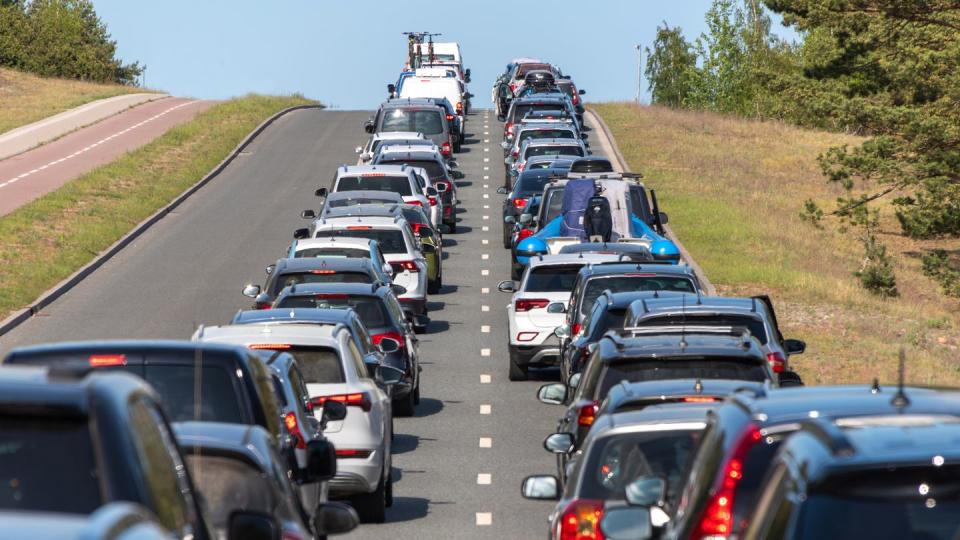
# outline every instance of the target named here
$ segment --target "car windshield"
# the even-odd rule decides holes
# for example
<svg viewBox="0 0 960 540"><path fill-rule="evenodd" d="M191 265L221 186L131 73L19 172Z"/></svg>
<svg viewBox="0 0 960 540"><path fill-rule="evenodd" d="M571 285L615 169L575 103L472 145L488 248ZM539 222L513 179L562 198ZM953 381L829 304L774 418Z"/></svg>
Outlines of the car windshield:
<svg viewBox="0 0 960 540"><path fill-rule="evenodd" d="M398 229L375 229L349 228L347 229L323 230L316 232L316 238L333 237L341 237L362 238L370 240L377 240L383 253L386 254L402 254L407 253L407 248L402 231Z"/></svg>
<svg viewBox="0 0 960 540"><path fill-rule="evenodd" d="M612 363L606 369L596 395L599 399L607 395L612 387L622 381L633 382L654 381L674 379L723 379L761 382L767 380L767 373L760 362L747 358L703 357L680 357L676 358L654 358L634 359Z"/></svg>
<svg viewBox="0 0 960 540"><path fill-rule="evenodd" d="M676 496L681 490L685 477L684 472L701 432L697 430L683 430L665 431L659 429L651 432L631 433L600 438L590 449L586 467L581 471L582 477L579 494L582 498L605 500L623 500L626 486L641 476L657 476L667 480L667 496Z"/></svg>
<svg viewBox="0 0 960 540"><path fill-rule="evenodd" d="M578 145L547 145L543 146L530 146L526 149L524 157L526 159L535 156L549 155L550 156L559 155L584 156L583 148Z"/></svg>
<svg viewBox="0 0 960 540"><path fill-rule="evenodd" d="M524 289L527 292L568 292L572 289L578 273L583 266L579 264L572 265L558 265L540 266L532 268L528 276Z"/></svg>
<svg viewBox="0 0 960 540"><path fill-rule="evenodd" d="M322 269L308 272L299 272L285 273L277 277L273 289L272 294L277 295L285 288L294 285L309 283L373 283L373 277L369 274L365 272L343 271L327 270Z"/></svg>
<svg viewBox="0 0 960 540"><path fill-rule="evenodd" d="M553 180L550 174L545 174L541 172L522 172L519 177L516 185L514 189L514 194L520 196L530 196L541 193L545 185Z"/></svg>
<svg viewBox="0 0 960 540"><path fill-rule="evenodd" d="M378 191L393 192L403 196L411 196L412 192L409 178L405 175L401 176L388 176L381 173L374 173L374 174L359 176L344 176L339 179L336 186L336 192L355 191Z"/></svg>
<svg viewBox="0 0 960 540"><path fill-rule="evenodd" d="M951 540L957 538L960 507L960 466L891 467L844 474L830 478L827 485L813 489L801 506L792 537L801 540L828 538L841 538L854 540L884 538L931 540Z"/></svg>
<svg viewBox="0 0 960 540"><path fill-rule="evenodd" d="M751 334L763 344L767 343L768 337L762 320L746 316L686 313L687 314L673 314L665 316L653 317L638 322L636 326L676 326L680 325L687 326L738 326L748 328Z"/></svg>
<svg viewBox="0 0 960 540"><path fill-rule="evenodd" d="M273 515L276 504L267 477L260 471L243 461L223 456L203 454L198 455L188 454L184 458L196 487L206 501L207 515L211 525L221 537L226 535L227 523L230 513L239 509Z"/></svg>
<svg viewBox="0 0 960 540"><path fill-rule="evenodd" d="M446 172L441 164L434 160L424 160L404 159L394 156L384 156L377 164L400 164L405 163L413 167L425 169L431 179L438 179L446 177Z"/></svg>
<svg viewBox="0 0 960 540"><path fill-rule="evenodd" d="M313 296L289 296L281 300L278 304L277 308L291 308L354 309L366 328L376 328L391 325L390 318L385 305L378 297L368 296L352 296L344 294L325 294Z"/></svg>
<svg viewBox="0 0 960 540"><path fill-rule="evenodd" d="M0 509L15 511L37 511L88 514L96 510L103 502L100 487L99 470L93 447L89 424L86 419L20 416L0 416Z"/></svg>
<svg viewBox="0 0 960 540"><path fill-rule="evenodd" d="M296 251L295 258L317 258L321 257L326 258L370 258L370 253L368 249L347 248L335 247L324 247L320 248L307 248Z"/></svg>
<svg viewBox="0 0 960 540"><path fill-rule="evenodd" d="M164 407L168 414L170 421L177 422L196 420L232 423L243 423L240 405L231 373L224 367L219 365L206 365L199 368L193 362L173 364L151 363L144 366L143 378L155 388L162 399ZM200 376L199 388L195 387L198 372ZM196 397L200 397L200 403L197 407Z"/></svg>
<svg viewBox="0 0 960 540"><path fill-rule="evenodd" d="M443 134L443 118L439 110L417 110L395 109L385 112L382 123L380 127L381 132L401 131L406 132L418 132L428 135Z"/></svg>
<svg viewBox="0 0 960 540"><path fill-rule="evenodd" d="M693 283L689 277L681 276L669 276L640 273L636 275L599 276L588 280L580 306L580 314L588 313L594 302L604 291L609 289L612 293L644 291L666 291L696 293Z"/></svg>

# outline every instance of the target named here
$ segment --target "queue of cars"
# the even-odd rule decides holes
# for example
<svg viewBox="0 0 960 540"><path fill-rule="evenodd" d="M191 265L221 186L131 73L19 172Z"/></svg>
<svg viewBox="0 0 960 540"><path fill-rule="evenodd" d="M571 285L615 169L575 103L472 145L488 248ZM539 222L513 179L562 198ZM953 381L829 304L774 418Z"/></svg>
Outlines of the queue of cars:
<svg viewBox="0 0 960 540"><path fill-rule="evenodd" d="M590 155L579 90L559 68L537 58L516 58L497 81L491 94L504 127L503 246L512 252L512 280L500 282L499 291L513 295L506 310L509 333L506 367L509 380L525 380L538 368L558 366L561 381L540 386L537 400L559 407L559 421L542 446L556 458L556 473L526 477L521 488L525 498L556 501L548 516L547 537L557 540L636 539L749 539L904 538L956 540L960 535L960 502L954 452L960 427L960 390L881 385L805 387L789 360L807 349L805 342L782 335L771 298L711 296L666 233L667 215L659 210L655 191L646 189L639 174L616 172L609 160Z"/></svg>
<svg viewBox="0 0 960 540"><path fill-rule="evenodd" d="M229 324L200 326L188 341L93 341L20 347L8 353L0 370L0 419L3 423L0 536L50 538L159 538L249 540L302 540L349 532L360 522L382 522L393 499L392 448L394 416L413 416L421 398L421 362L417 335L428 330L428 297L443 287L442 233L455 233L459 202L455 180L463 177L452 154L461 149L470 96L457 44L437 44L442 54L402 77L396 97L385 102L366 127L371 140L359 150L359 164L333 170L331 184L315 189L321 208L302 211L310 226L295 230L280 259L265 262L265 280L242 288L253 305L235 314Z"/></svg>

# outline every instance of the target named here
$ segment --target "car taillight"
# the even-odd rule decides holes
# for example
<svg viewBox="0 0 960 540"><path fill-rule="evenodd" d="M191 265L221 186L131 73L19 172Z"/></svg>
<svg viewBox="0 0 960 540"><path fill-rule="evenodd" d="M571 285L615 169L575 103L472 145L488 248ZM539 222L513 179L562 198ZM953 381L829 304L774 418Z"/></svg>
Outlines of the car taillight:
<svg viewBox="0 0 960 540"><path fill-rule="evenodd" d="M572 97L572 103L574 106L578 105L580 100L580 99L576 92Z"/></svg>
<svg viewBox="0 0 960 540"><path fill-rule="evenodd" d="M579 426L589 427L594 423L599 406L599 402L594 401L585 405L584 405L579 408L577 421Z"/></svg>
<svg viewBox="0 0 960 540"><path fill-rule="evenodd" d="M258 310L262 310L271 309L272 305L268 303L258 303L253 307Z"/></svg>
<svg viewBox="0 0 960 540"><path fill-rule="evenodd" d="M441 146L441 153L444 157L448 157L451 155L452 151L451 146L449 142L443 142Z"/></svg>
<svg viewBox="0 0 960 540"><path fill-rule="evenodd" d="M579 334L582 328L582 324L578 322L579 323L574 323L572 326L572 335L576 335Z"/></svg>
<svg viewBox="0 0 960 540"><path fill-rule="evenodd" d="M709 500L703 515L692 536L697 539L727 537L733 532L733 511L735 491L738 484L743 478L743 466L746 455L762 438L759 428L751 423L748 428L740 437L735 444L731 455L722 468L720 477L715 481L720 484Z"/></svg>
<svg viewBox="0 0 960 540"><path fill-rule="evenodd" d="M419 272L419 268L414 261L396 261L390 263L393 268L395 272L409 271L410 272Z"/></svg>
<svg viewBox="0 0 960 540"><path fill-rule="evenodd" d="M511 154L513 158L517 158L519 154L519 150L513 150Z"/></svg>
<svg viewBox="0 0 960 540"><path fill-rule="evenodd" d="M372 450L350 449L340 449L336 449L336 454L337 458L352 458L363 459L367 458L372 454Z"/></svg>
<svg viewBox="0 0 960 540"><path fill-rule="evenodd" d="M387 332L379 334L373 335L372 334L371 339L374 345L379 345L383 339L388 338L392 339L398 342L399 345L402 349L405 345L405 341L403 337L400 333L396 332Z"/></svg>
<svg viewBox="0 0 960 540"><path fill-rule="evenodd" d="M122 354L113 354L109 355L91 355L89 358L89 365L92 367L101 367L122 366L126 365L126 357Z"/></svg>
<svg viewBox="0 0 960 540"><path fill-rule="evenodd" d="M524 198L515 198L512 202L513 206L518 210L523 208L526 204L526 199Z"/></svg>
<svg viewBox="0 0 960 540"><path fill-rule="evenodd" d="M711 403L719 401L719 398L711 396L686 396L681 399L682 402L689 403Z"/></svg>
<svg viewBox="0 0 960 540"><path fill-rule="evenodd" d="M320 396L312 398L311 401L314 407L322 407L325 402L329 400L341 402L346 406L360 407L363 411L369 411L371 407L371 401L369 395L363 391L359 393L341 394L326 396Z"/></svg>
<svg viewBox="0 0 960 540"><path fill-rule="evenodd" d="M438 204L437 197L433 196L429 196L428 199L430 206L435 206Z"/></svg>
<svg viewBox="0 0 960 540"><path fill-rule="evenodd" d="M446 115L446 120L449 121L453 121L454 117L454 115L448 115L450 114Z"/></svg>
<svg viewBox="0 0 960 540"><path fill-rule="evenodd" d="M527 228L522 228L518 233L517 238L518 242L527 238L534 235L534 230Z"/></svg>
<svg viewBox="0 0 960 540"><path fill-rule="evenodd" d="M532 309L541 309L546 307L549 303L549 299L519 299L515 301L515 311L520 312L526 312Z"/></svg>
<svg viewBox="0 0 960 540"><path fill-rule="evenodd" d="M600 522L603 516L603 501L574 499L564 510L559 521L559 534L557 535L559 540L603 540L604 536L600 528Z"/></svg>
<svg viewBox="0 0 960 540"><path fill-rule="evenodd" d="M318 275L325 275L336 274L336 270L326 269L320 269L318 270L314 270L310 271L311 274Z"/></svg>
<svg viewBox="0 0 960 540"><path fill-rule="evenodd" d="M515 92L516 88L516 84L514 82L510 82L512 83L509 83L509 87L511 91L511 92Z"/></svg>
<svg viewBox="0 0 960 540"><path fill-rule="evenodd" d="M405 204L409 204L411 205L423 207L423 205L421 201L417 200L413 200L409 201L405 201L404 205Z"/></svg>
<svg viewBox="0 0 960 540"><path fill-rule="evenodd" d="M778 352L771 352L767 354L767 359L770 364L772 369L774 373L781 373L785 371L786 364L786 360L782 353Z"/></svg>
<svg viewBox="0 0 960 540"><path fill-rule="evenodd" d="M292 348L292 344L274 343L256 343L248 346L249 349L254 350L272 350L276 351L283 350L288 350Z"/></svg>
<svg viewBox="0 0 960 540"><path fill-rule="evenodd" d="M505 132L507 136L512 136L514 133L514 123L512 122L508 122L505 126Z"/></svg>
<svg viewBox="0 0 960 540"><path fill-rule="evenodd" d="M521 162L518 166L517 168L518 172L522 172L524 170L525 166L525 162Z"/></svg>
<svg viewBox="0 0 960 540"><path fill-rule="evenodd" d="M313 298L320 299L338 299L342 300L349 299L349 295L341 293L321 293L319 294L315 294Z"/></svg>
<svg viewBox="0 0 960 540"><path fill-rule="evenodd" d="M289 412L284 417L284 424L289 432L296 440L296 449L306 449L306 442L298 424L297 418L293 412Z"/></svg>

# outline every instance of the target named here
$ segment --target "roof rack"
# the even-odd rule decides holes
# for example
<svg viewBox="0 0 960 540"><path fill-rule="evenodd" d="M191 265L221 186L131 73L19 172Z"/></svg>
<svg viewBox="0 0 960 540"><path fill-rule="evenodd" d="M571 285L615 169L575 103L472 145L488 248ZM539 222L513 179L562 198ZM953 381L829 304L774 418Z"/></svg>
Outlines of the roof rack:
<svg viewBox="0 0 960 540"><path fill-rule="evenodd" d="M623 327L622 335L635 336L653 334L668 334L679 333L710 334L751 337L751 334L748 327L742 326L719 326L697 325L663 325L659 326L629 327Z"/></svg>

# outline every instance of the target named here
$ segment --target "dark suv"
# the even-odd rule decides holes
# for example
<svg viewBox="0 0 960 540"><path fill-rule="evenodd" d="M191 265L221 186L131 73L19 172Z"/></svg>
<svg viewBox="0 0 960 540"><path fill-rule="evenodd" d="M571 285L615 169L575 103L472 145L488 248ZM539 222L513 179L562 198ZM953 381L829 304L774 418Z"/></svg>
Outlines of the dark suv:
<svg viewBox="0 0 960 540"><path fill-rule="evenodd" d="M677 508L666 511L673 516L665 533L666 538L698 539L736 536L746 526L749 514L756 505L760 486L781 443L800 428L803 422L813 418L867 422L872 418L901 415L949 415L955 422L960 415L960 392L909 387L904 391L909 398L909 407L897 407L894 388L863 385L779 389L766 392L746 391L735 394L708 415L708 424L691 466L683 491L675 500L679 501Z"/></svg>
<svg viewBox="0 0 960 540"><path fill-rule="evenodd" d="M511 248L511 239L515 225L527 204L531 198L540 194L548 183L554 180L556 176L566 173L566 169L556 168L543 168L523 171L518 177L512 189L508 191L507 187L498 188L498 193L507 195L502 204L503 226L502 230L503 238L503 248Z"/></svg>
<svg viewBox="0 0 960 540"><path fill-rule="evenodd" d="M382 269L376 269L371 259L359 258L285 258L266 268L267 280L263 287L251 284L246 285L243 290L243 294L254 299L253 309L269 309L282 289L296 284L319 283L342 283L389 284L382 276Z"/></svg>
<svg viewBox="0 0 960 540"><path fill-rule="evenodd" d="M823 419L810 421L784 444L773 461L765 483L758 491L757 503L742 538L751 540L895 538L899 540L953 540L960 531L960 450L957 445L960 429L956 419L906 413L883 420L833 422Z"/></svg>
<svg viewBox="0 0 960 540"><path fill-rule="evenodd" d="M431 140L440 148L443 155L448 158L453 152L454 136L444 108L437 105L423 104L418 104L399 99L385 102L380 106L374 117L365 123L365 131L369 133L394 132L419 132Z"/></svg>

